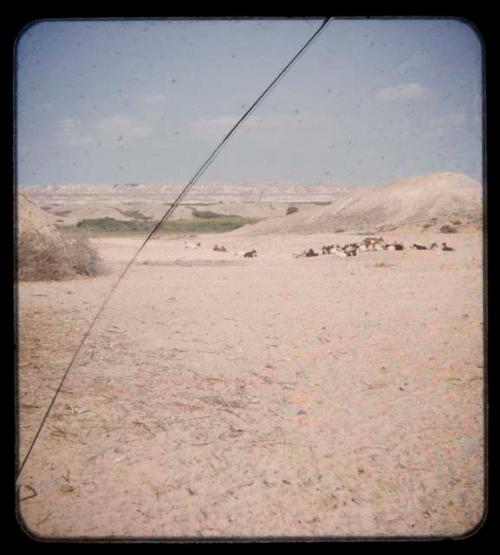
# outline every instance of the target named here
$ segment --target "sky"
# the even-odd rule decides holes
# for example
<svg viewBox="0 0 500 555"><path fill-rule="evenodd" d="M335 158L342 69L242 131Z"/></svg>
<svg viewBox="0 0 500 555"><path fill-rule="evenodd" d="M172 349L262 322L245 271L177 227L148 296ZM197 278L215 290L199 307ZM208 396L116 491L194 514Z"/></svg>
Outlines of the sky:
<svg viewBox="0 0 500 555"><path fill-rule="evenodd" d="M16 160L18 185L178 182L186 184L229 130L323 22L319 19L277 20L124 20L39 20L19 35L16 48ZM240 127L205 174L202 180L235 183L245 182L332 183L355 186L383 184L402 177L445 171L461 172L482 181L482 44L473 28L458 19L333 19L247 120Z"/></svg>

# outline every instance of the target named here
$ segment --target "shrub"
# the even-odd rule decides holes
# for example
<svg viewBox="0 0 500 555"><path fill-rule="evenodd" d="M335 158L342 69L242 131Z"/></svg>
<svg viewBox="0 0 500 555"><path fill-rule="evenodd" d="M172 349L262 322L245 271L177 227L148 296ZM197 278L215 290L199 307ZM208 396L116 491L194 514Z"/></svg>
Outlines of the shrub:
<svg viewBox="0 0 500 555"><path fill-rule="evenodd" d="M76 235L72 237L65 237L57 233L51 234L45 234L37 232L27 232L21 234L18 241L18 251L17 251L19 279L25 281L56 280L68 279L77 275L97 275L103 271L102 262L96 250L90 243L87 237L80 235Z"/></svg>
<svg viewBox="0 0 500 555"><path fill-rule="evenodd" d="M151 216L146 216L137 210L125 210L117 209L119 212L128 217L133 218L137 220L151 220Z"/></svg>
<svg viewBox="0 0 500 555"><path fill-rule="evenodd" d="M225 216L224 214L216 213L208 210L202 211L194 210L192 211L193 217L205 219L219 218Z"/></svg>
<svg viewBox="0 0 500 555"><path fill-rule="evenodd" d="M457 231L457 229L456 228L449 225L443 225L440 229L441 233L456 233Z"/></svg>
<svg viewBox="0 0 500 555"><path fill-rule="evenodd" d="M88 237L81 235L70 238L68 238L70 242L67 248L73 270L80 275L94 276L103 272L104 268L103 262L94 246L90 242Z"/></svg>
<svg viewBox="0 0 500 555"><path fill-rule="evenodd" d="M197 234L204 233L221 233L237 229L247 224L254 224L261 220L257 218L249 218L238 216L226 216L207 219L203 218L199 219L190 219L168 220L161 225L159 231L163 233L193 233Z"/></svg>
<svg viewBox="0 0 500 555"><path fill-rule="evenodd" d="M289 215L298 212L299 209L298 208L294 206L289 206L286 212L286 215Z"/></svg>
<svg viewBox="0 0 500 555"><path fill-rule="evenodd" d="M153 228L153 223L148 221L142 220L123 221L108 217L103 218L91 219L85 219L78 222L77 227L91 231L147 231Z"/></svg>

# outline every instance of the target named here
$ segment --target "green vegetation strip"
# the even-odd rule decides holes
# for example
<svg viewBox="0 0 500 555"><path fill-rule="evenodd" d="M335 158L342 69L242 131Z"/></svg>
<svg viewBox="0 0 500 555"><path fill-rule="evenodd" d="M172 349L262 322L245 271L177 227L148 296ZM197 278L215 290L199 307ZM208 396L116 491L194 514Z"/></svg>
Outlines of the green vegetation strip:
<svg viewBox="0 0 500 555"><path fill-rule="evenodd" d="M221 233L233 230L241 227L247 224L251 224L261 221L257 218L249 218L238 216L219 216L211 218L168 220L164 222L158 231L165 234L176 233ZM113 234L126 233L147 233L156 225L157 221L146 221L142 220L122 221L107 217L96 219L86 219L81 221L75 226L61 225L56 227L63 232L70 233L76 233L82 231L95 235L113 233Z"/></svg>
<svg viewBox="0 0 500 555"><path fill-rule="evenodd" d="M207 219L222 218L240 218L240 216L236 215L227 215L219 213L216 213L209 210L203 211L193 210L192 213L195 218Z"/></svg>

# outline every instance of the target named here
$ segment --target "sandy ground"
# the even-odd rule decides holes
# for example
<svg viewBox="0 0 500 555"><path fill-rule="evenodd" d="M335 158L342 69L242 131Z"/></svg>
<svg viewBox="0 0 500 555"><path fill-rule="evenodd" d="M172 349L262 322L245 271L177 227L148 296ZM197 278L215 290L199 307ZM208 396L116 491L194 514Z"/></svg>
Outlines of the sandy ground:
<svg viewBox="0 0 500 555"><path fill-rule="evenodd" d="M295 260L291 254L328 244L359 240L361 236L335 235L200 236L201 249L185 249L183 239L151 241L115 292L76 361L20 478L20 515L29 533L44 537L260 537L269 536L462 535L479 523L483 513L483 378L482 243L480 234L387 234L383 237L422 242L448 241L456 252L373 252L342 260L329 256ZM19 287L19 404L20 456L22 460L52 396L87 327L123 267L138 247L139 239L106 238L96 241L111 272L102 277L53 283L21 283ZM256 248L259 257L247 260L233 253ZM214 243L225 245L229 253L213 252Z"/></svg>

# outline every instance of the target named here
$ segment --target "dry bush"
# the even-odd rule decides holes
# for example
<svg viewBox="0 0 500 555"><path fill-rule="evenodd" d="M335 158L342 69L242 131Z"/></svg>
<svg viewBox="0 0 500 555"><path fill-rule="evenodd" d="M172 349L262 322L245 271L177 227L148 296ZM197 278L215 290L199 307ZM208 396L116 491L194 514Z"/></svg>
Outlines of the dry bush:
<svg viewBox="0 0 500 555"><path fill-rule="evenodd" d="M59 234L46 234L33 231L21 233L19 237L17 255L18 261L19 279L26 281L57 280L69 279L78 275L92 276L103 272L103 265L99 255L86 236L78 235L71 237L66 237Z"/></svg>

